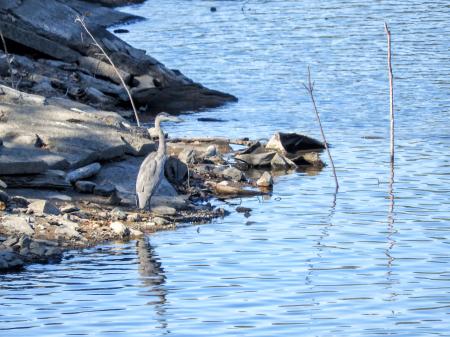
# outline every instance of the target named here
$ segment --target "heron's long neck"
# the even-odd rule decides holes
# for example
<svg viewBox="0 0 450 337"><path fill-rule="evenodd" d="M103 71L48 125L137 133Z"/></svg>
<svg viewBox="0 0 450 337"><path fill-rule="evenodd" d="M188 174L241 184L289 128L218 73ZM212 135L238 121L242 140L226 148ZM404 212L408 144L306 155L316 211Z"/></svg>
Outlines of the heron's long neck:
<svg viewBox="0 0 450 337"><path fill-rule="evenodd" d="M160 125L160 120L157 118L155 121L155 126L159 134L159 143L157 152L158 156L162 156L165 155L166 151L166 145L165 136L163 131Z"/></svg>

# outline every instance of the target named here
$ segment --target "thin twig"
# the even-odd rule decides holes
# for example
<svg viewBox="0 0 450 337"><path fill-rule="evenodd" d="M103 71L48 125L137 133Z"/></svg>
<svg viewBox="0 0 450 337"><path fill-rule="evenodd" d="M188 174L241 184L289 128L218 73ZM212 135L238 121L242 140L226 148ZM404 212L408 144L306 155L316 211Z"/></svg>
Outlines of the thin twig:
<svg viewBox="0 0 450 337"><path fill-rule="evenodd" d="M391 35L390 31L386 22L385 23L385 31L387 35L387 48L388 46L387 53L388 66L389 76L389 83L390 105L390 155L391 171L392 179L393 181L394 173L394 124L394 108L393 85L393 76L391 58Z"/></svg>
<svg viewBox="0 0 450 337"><path fill-rule="evenodd" d="M100 50L104 56L108 61L110 63L121 82L122 85L126 91L130 100L132 107L136 120L137 125L140 126L140 121L138 115L137 109L136 108L130 91L123 78L115 65L111 59L92 34L87 27L84 21L84 17L77 16L75 20L75 22L81 23L80 24L90 37L93 41L94 43Z"/></svg>
<svg viewBox="0 0 450 337"><path fill-rule="evenodd" d="M308 67L308 83L303 85L309 94L313 105L314 111L316 115L325 147L329 157L333 172L335 180L336 186L336 190L340 189L339 188L339 185L337 176L334 164L328 145L323 129L319 113L317 109L316 103L313 92L314 90L314 82L311 81L311 76L310 67Z"/></svg>
<svg viewBox="0 0 450 337"><path fill-rule="evenodd" d="M11 85L11 86L14 90L14 78L13 71L12 67L11 62L7 48L6 42L3 35L2 31L0 29L0 37L2 41L3 46L7 62L9 69Z"/></svg>

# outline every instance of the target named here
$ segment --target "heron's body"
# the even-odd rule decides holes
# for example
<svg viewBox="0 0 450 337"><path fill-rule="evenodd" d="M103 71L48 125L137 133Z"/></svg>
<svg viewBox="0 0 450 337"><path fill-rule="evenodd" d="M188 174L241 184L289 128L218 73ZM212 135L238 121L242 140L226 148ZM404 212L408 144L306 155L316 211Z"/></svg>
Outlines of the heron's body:
<svg viewBox="0 0 450 337"><path fill-rule="evenodd" d="M136 183L136 199L138 208L143 209L150 209L150 202L153 195L164 178L164 171L167 158L166 151L165 136L160 124L163 121L173 121L177 122L180 121L178 118L162 113L155 118L155 127L159 135L159 143L157 152L150 153L141 164Z"/></svg>

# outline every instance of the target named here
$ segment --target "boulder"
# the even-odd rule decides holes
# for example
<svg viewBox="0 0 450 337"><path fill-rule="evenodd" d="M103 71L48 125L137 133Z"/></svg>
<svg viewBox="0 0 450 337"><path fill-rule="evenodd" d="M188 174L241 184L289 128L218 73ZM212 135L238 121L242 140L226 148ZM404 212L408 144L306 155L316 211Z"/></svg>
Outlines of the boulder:
<svg viewBox="0 0 450 337"><path fill-rule="evenodd" d="M3 147L0 153L0 175L16 175L37 174L42 173L48 169L47 163L43 160L34 154L32 149L16 148L9 148Z"/></svg>
<svg viewBox="0 0 450 337"><path fill-rule="evenodd" d="M324 163L320 158L320 157L319 153L315 152L308 152L294 158L291 160L294 162L298 165L303 166L309 166L311 165L316 168L322 168L326 165Z"/></svg>
<svg viewBox="0 0 450 337"><path fill-rule="evenodd" d="M258 187L260 187L269 188L273 186L273 179L269 172L265 171L262 175L257 181L256 183Z"/></svg>
<svg viewBox="0 0 450 337"><path fill-rule="evenodd" d="M234 167L229 167L224 170L221 173L223 176L231 179L235 181L240 181L244 180L245 177L243 172L238 169Z"/></svg>
<svg viewBox="0 0 450 337"><path fill-rule="evenodd" d="M271 162L271 167L276 170L277 169L284 169L284 170L296 168L296 164L292 161L283 155L278 153L276 153L272 159Z"/></svg>
<svg viewBox="0 0 450 337"><path fill-rule="evenodd" d="M323 149L325 148L323 143L317 140L307 136L295 133L284 133L278 132L271 137L265 148L268 150L274 150L285 155L290 154L295 154L299 151L309 150L316 149Z"/></svg>
<svg viewBox="0 0 450 337"><path fill-rule="evenodd" d="M24 265L25 263L21 256L18 254L14 252L4 250L6 251L0 251L0 272L11 270L21 269Z"/></svg>
<svg viewBox="0 0 450 337"><path fill-rule="evenodd" d="M77 169L68 173L66 178L68 182L72 183L72 184L79 180L89 178L95 175L100 171L101 167L102 166L98 163L93 163L86 166Z"/></svg>
<svg viewBox="0 0 450 337"><path fill-rule="evenodd" d="M113 184L109 183L101 183L103 184L96 185L93 192L97 195L107 197L111 196L116 192L116 188Z"/></svg>
<svg viewBox="0 0 450 337"><path fill-rule="evenodd" d="M216 146L214 145L209 145L203 155L205 157L212 157L217 155L218 151Z"/></svg>
<svg viewBox="0 0 450 337"><path fill-rule="evenodd" d="M89 194L93 193L96 186L96 184L90 181L86 181L80 180L75 182L75 188L78 192L85 193L89 193Z"/></svg>
<svg viewBox="0 0 450 337"><path fill-rule="evenodd" d="M118 208L114 208L111 212L111 217L116 220L126 220L127 218L127 214L125 212Z"/></svg>
<svg viewBox="0 0 450 337"><path fill-rule="evenodd" d="M122 139L126 146L125 153L135 156L145 156L154 151L156 151L156 147L154 142L152 140L141 137L134 135L123 135Z"/></svg>
<svg viewBox="0 0 450 337"><path fill-rule="evenodd" d="M24 176L25 175L17 176L5 176L4 178L8 183L10 187L15 188L34 188L51 189L62 190L67 189L71 187L70 183L66 181L66 176L65 172L58 170L48 170L41 174L32 175Z"/></svg>
<svg viewBox="0 0 450 337"><path fill-rule="evenodd" d="M170 156L167 160L165 164L165 175L168 181L176 186L181 184L187 180L188 176L188 166L178 158Z"/></svg>
<svg viewBox="0 0 450 337"><path fill-rule="evenodd" d="M122 222L117 221L110 224L110 229L111 227L112 232L119 236L123 238L131 236L130 235L130 229L123 224Z"/></svg>
<svg viewBox="0 0 450 337"><path fill-rule="evenodd" d="M10 235L25 234L30 236L34 234L34 229L31 225L29 221L29 217L13 215L5 215L0 223L0 228L2 232Z"/></svg>
<svg viewBox="0 0 450 337"><path fill-rule="evenodd" d="M54 215L58 215L61 213L58 207L51 202L47 200L37 200L32 202L28 205L28 209L32 210L35 214L40 214L38 215L45 214Z"/></svg>
<svg viewBox="0 0 450 337"><path fill-rule="evenodd" d="M264 152L266 153L248 154L239 154L235 156L236 159L244 162L250 166L253 167L261 167L270 166L272 160L276 153L277 152Z"/></svg>

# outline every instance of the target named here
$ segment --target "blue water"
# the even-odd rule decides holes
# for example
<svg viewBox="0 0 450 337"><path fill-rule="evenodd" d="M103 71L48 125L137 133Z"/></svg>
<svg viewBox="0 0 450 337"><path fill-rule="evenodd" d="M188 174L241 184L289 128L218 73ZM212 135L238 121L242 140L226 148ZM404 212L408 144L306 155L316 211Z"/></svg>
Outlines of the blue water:
<svg viewBox="0 0 450 337"><path fill-rule="evenodd" d="M275 131L296 131L320 138L310 101L302 86L310 65L318 106L338 172L341 188L336 196L330 167L315 175L297 173L277 178L272 199L251 198L231 201L237 205L223 205L231 210L239 204L253 209L249 218L234 212L224 219L202 226L190 226L149 236L148 242L109 245L73 253L59 265L33 265L23 273L0 275L0 336L52 336L75 335L100 336L382 336L450 336L450 131L450 66L449 62L450 6L447 1L207 1L155 0L122 9L149 18L126 27L131 32L122 36L130 43L141 48L171 68L176 68L206 86L235 94L240 102L185 116L186 122L166 130L173 136L215 136L269 138ZM389 196L389 103L384 22L388 22L392 31L396 121L396 158L393 213ZM224 123L197 122L198 117L226 118Z"/></svg>

